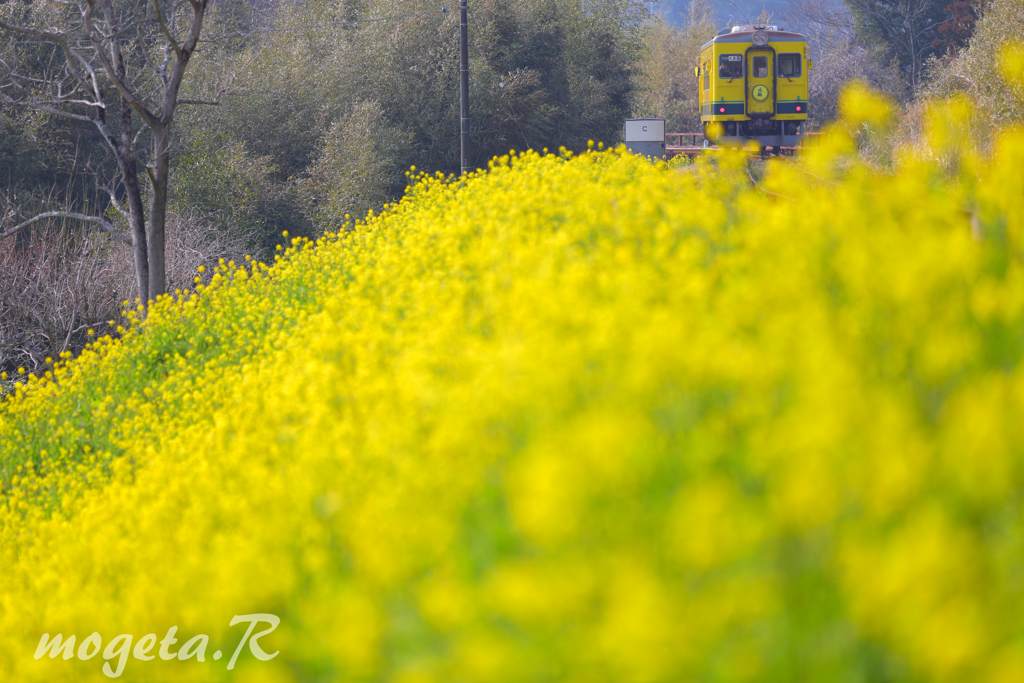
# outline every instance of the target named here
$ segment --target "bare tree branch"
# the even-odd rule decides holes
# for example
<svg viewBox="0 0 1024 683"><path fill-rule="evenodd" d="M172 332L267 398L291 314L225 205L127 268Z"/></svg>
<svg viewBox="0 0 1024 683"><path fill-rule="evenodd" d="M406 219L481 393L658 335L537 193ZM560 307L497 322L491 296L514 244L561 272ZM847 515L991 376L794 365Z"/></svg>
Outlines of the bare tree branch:
<svg viewBox="0 0 1024 683"><path fill-rule="evenodd" d="M149 50L145 44L145 38L143 34L141 24L136 26L137 32L137 43L139 47L139 50L143 56L145 62L159 79L163 82L165 77L165 70L158 67L152 60Z"/></svg>
<svg viewBox="0 0 1024 683"><path fill-rule="evenodd" d="M106 76L111 84L139 115L147 125L152 126L157 122L154 114L150 112L122 79L119 75L120 70L105 55L102 42L92 21L92 10L93 0L87 0L87 6L83 14L83 24L87 34L92 42L97 59L103 67Z"/></svg>
<svg viewBox="0 0 1024 683"><path fill-rule="evenodd" d="M164 19L159 4L159 0L153 0L153 4L155 9L157 20L162 33L163 33L175 55L176 59L181 60L183 56L181 48L173 36ZM171 13L176 14L176 12Z"/></svg>
<svg viewBox="0 0 1024 683"><path fill-rule="evenodd" d="M8 237L17 233L21 230L40 221L52 218L66 218L99 224L98 225L119 240L126 244L131 245L132 241L120 232L108 221L102 218L78 213L57 211L43 212L31 218L0 234L0 239Z"/></svg>

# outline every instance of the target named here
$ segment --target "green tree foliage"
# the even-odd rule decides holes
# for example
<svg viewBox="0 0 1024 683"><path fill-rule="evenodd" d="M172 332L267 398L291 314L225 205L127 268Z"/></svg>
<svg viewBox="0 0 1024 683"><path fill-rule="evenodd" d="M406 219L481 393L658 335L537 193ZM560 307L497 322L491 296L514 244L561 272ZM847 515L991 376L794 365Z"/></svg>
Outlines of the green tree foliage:
<svg viewBox="0 0 1024 683"><path fill-rule="evenodd" d="M478 12L487 18L474 33L474 44L482 59L477 76L482 92L477 163L512 148L584 147L588 139L617 141L623 120L629 116L636 96L635 80L642 51L642 9L614 1L580 2L481 0Z"/></svg>
<svg viewBox="0 0 1024 683"><path fill-rule="evenodd" d="M673 25L664 17L655 17L646 36L647 57L642 72L642 93L635 112L638 117L666 118L666 127L672 132L701 131L697 82L693 72L701 46L718 33L710 4L704 0L692 0L685 22L680 25Z"/></svg>
<svg viewBox="0 0 1024 683"><path fill-rule="evenodd" d="M400 170L394 163L408 143L408 136L388 125L379 102L362 102L356 104L346 117L335 122L319 143L314 161L299 184L299 193L303 200L309 217L316 225L324 229L339 230L353 216L362 217L370 210L381 206L395 193L394 180Z"/></svg>
<svg viewBox="0 0 1024 683"><path fill-rule="evenodd" d="M244 1L216 3L182 89L182 98L213 101L228 80L233 84L217 108L191 107L176 113L170 209L183 212L201 211L221 225L259 234L269 248L283 229L308 236L347 213L360 214L402 193L408 166L450 173L459 169L458 15L426 0L317 0L301 3ZM512 148L584 148L588 139L615 142L636 101L647 13L642 4L625 0L472 0L470 12L472 162L479 166ZM50 186L60 178L62 159L75 152L110 165L108 177L117 174L98 138L81 126L4 108L0 112L0 152L8 188ZM46 55L21 48L16 56L7 45L4 58L46 60Z"/></svg>
<svg viewBox="0 0 1024 683"><path fill-rule="evenodd" d="M293 194L287 185L275 181L276 168L268 157L249 154L244 142L218 139L199 129L177 156L173 189L173 206L176 211L185 213L197 211L234 236L253 235L257 241L255 248L273 249L275 242L270 238L268 225L288 224L287 215L299 209Z"/></svg>
<svg viewBox="0 0 1024 683"><path fill-rule="evenodd" d="M910 98L908 80L897 59L887 54L883 45L866 44L858 37L857 22L846 6L827 0L792 0L787 11L775 21L780 25L805 35L814 64L814 69L809 71L809 94L811 103L809 123L812 127L819 127L839 117L841 95L851 82L862 83L882 93L895 102L906 103Z"/></svg>
<svg viewBox="0 0 1024 683"><path fill-rule="evenodd" d="M455 12L440 13L435 2L370 0L278 5L273 27L206 71L233 70L237 77L232 91L213 115L186 112L181 120L194 122L180 143L188 148L233 150L230 156L218 151L224 173L239 182L253 164L261 166L266 180L283 186L272 203L301 204L302 212L262 213L267 236L286 230L309 235L325 224L334 225L348 213L357 215L403 192L408 166L448 173L459 170L458 16ZM615 142L637 96L636 79L642 57L644 8L626 0L525 0L478 0L470 5L472 162L479 166L512 148L584 148L589 138ZM207 135L218 139L215 147L204 142Z"/></svg>
<svg viewBox="0 0 1024 683"><path fill-rule="evenodd" d="M925 61L937 52L941 35L938 28L948 19L943 9L949 4L948 0L844 0L856 20L857 33L865 44L881 47L888 56L896 59L906 74L912 88L916 91L921 82Z"/></svg>
<svg viewBox="0 0 1024 683"><path fill-rule="evenodd" d="M967 47L951 60L933 62L926 94L932 97L945 97L958 94L966 95L971 104L972 128L981 138L987 138L996 128L1024 123L1024 83L1018 65L1015 75L1009 59L1015 49L1019 52L1020 31L1024 23L1024 4L1016 0L994 0L979 21Z"/></svg>

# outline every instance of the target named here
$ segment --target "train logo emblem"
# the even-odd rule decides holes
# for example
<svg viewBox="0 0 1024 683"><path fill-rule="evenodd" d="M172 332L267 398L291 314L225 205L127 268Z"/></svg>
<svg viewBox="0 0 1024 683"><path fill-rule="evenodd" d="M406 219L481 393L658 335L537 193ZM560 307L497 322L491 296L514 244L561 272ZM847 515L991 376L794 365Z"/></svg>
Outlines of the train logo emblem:
<svg viewBox="0 0 1024 683"><path fill-rule="evenodd" d="M767 99L769 93L769 89L765 86L760 84L755 86L752 90L752 95L755 100L762 102Z"/></svg>

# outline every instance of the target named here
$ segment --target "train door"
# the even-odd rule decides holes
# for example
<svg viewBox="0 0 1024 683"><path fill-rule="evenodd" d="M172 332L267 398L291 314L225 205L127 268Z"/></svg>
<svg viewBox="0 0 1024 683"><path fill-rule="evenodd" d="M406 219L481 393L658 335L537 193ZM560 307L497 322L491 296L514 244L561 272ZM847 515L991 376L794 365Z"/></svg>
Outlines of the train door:
<svg viewBox="0 0 1024 683"><path fill-rule="evenodd" d="M747 112L749 116L756 117L760 115L773 115L775 110L774 57L773 51L753 49L747 52Z"/></svg>

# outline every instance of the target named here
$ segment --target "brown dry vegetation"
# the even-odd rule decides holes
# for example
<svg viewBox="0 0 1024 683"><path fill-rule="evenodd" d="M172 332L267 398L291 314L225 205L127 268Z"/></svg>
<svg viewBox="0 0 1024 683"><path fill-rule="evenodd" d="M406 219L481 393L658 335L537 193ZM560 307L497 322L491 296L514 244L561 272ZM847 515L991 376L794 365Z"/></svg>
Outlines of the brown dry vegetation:
<svg viewBox="0 0 1024 683"><path fill-rule="evenodd" d="M88 339L90 328L97 334L115 332L126 302L135 301L137 295L131 248L100 231L84 232L70 221L53 221L34 228L20 239L0 240L0 342L0 368L12 374L19 367L38 374L51 359L82 348ZM189 287L198 265L213 265L220 258L241 260L252 242L249 234L220 230L215 222L194 212L190 215L170 214L168 218L168 248L167 273L170 290Z"/></svg>

